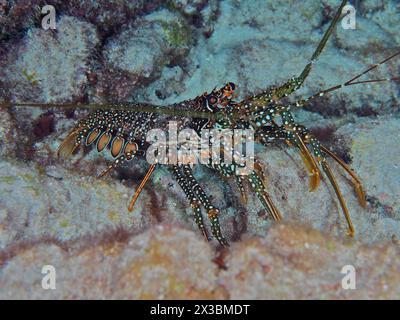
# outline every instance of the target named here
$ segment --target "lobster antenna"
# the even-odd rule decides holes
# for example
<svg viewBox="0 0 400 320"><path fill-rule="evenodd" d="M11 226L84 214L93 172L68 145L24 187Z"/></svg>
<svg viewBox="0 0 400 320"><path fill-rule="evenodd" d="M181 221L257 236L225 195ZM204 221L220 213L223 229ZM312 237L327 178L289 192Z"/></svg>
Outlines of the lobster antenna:
<svg viewBox="0 0 400 320"><path fill-rule="evenodd" d="M175 116L187 117L205 119L210 120L214 120L215 116L213 113L205 111L185 110L180 110L169 108L168 106L164 107L147 104L125 103L111 104L79 104L69 103L65 104L51 103L22 103L4 102L0 103L0 107L11 108L12 106L17 107L47 108L70 109L88 109L92 111L95 110L102 110L106 109L121 110L137 112L144 112Z"/></svg>
<svg viewBox="0 0 400 320"><path fill-rule="evenodd" d="M324 95L327 93L340 89L344 87L348 87L354 85L370 83L393 82L400 81L400 77L374 79L355 81L364 75L384 64L395 57L400 55L400 51L398 51L393 54L380 62L373 65L351 79L341 84L333 86L329 88L320 91L305 99L298 101L296 105L300 106L304 103L308 102L308 101Z"/></svg>
<svg viewBox="0 0 400 320"><path fill-rule="evenodd" d="M303 82L309 74L311 70L312 66L316 61L322 52L325 47L328 40L330 36L333 32L338 22L342 15L342 11L345 6L347 2L347 0L343 0L338 10L337 11L335 16L317 47L314 52L310 60L310 61L305 67L299 77L299 79Z"/></svg>

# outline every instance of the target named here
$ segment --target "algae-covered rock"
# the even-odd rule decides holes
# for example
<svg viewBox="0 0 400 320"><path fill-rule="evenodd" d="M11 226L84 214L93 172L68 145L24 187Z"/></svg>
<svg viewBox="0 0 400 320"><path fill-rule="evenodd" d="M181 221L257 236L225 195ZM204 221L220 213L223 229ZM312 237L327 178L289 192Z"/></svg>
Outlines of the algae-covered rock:
<svg viewBox="0 0 400 320"><path fill-rule="evenodd" d="M218 268L212 261L213 254L211 248L197 236L188 231L168 226L159 226L141 235L128 238L121 242L114 242L112 238L105 242L72 252L66 251L56 245L43 243L29 248L18 248L10 259L5 261L0 257L0 284L2 289L0 293L0 299L10 298L27 299L162 299L207 299L224 297L223 290L219 288L216 280ZM44 290L41 285L43 276L41 272L44 265L53 265L56 270L56 290Z"/></svg>
<svg viewBox="0 0 400 320"><path fill-rule="evenodd" d="M50 242L44 242L26 247L17 247L6 255L0 255L0 298L29 299L303 299L376 299L398 298L400 293L399 278L400 265L398 246L392 244L368 247L353 241L343 242L307 228L283 225L272 228L267 238L249 238L216 256L205 241L190 231L162 224L138 236L127 235L117 241L111 240L87 243L80 249L66 250ZM44 290L42 286L43 277L42 268L46 265L54 266L55 272L55 290ZM349 289L341 284L347 272L342 273L343 266L354 266L355 276L355 289Z"/></svg>
<svg viewBox="0 0 400 320"><path fill-rule="evenodd" d="M220 281L230 295L230 299L397 299L400 295L400 283L399 274L400 268L399 247L395 245L368 247L353 241L348 241L344 243L333 238L323 236L319 232L305 228L281 225L271 229L266 239L250 239L235 246L226 260L227 270L220 273ZM344 279L351 267L355 272L355 288L349 289L346 285L348 280ZM349 265L349 269L342 269Z"/></svg>
<svg viewBox="0 0 400 320"><path fill-rule="evenodd" d="M52 34L51 30L44 30L38 27L29 29L19 45L8 52L7 65L4 74L8 87L12 87L12 99L22 102L54 102L69 101L80 97L87 81L86 73L90 66L89 58L98 42L98 38L94 26L88 23L69 16L62 16L57 22L57 34Z"/></svg>

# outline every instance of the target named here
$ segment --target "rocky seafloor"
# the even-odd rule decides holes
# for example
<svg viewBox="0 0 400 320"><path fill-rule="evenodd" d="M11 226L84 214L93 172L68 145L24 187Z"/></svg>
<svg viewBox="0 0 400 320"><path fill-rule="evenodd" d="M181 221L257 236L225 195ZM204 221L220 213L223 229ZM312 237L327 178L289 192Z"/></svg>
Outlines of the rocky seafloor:
<svg viewBox="0 0 400 320"><path fill-rule="evenodd" d="M346 226L333 190L325 179L316 192L308 193L308 177L300 157L294 150L286 148L257 148L257 155L266 170L270 194L285 217L281 223L272 222L251 192L247 204L243 204L234 184L201 167L195 167L196 176L221 212L222 229L232 246L222 249L214 241L207 243L198 232L191 209L179 187L165 168L158 169L143 192L133 213L126 210L129 199L145 173L146 161L133 162L102 179L95 177L111 160L110 156L82 150L68 160L57 159L57 147L85 111L0 107L0 298L35 299L61 298L78 299L112 298L117 299L168 299L191 298L226 299L400 299L400 147L400 87L397 82L348 87L320 98L294 114L297 120L311 129L321 142L341 156L361 177L367 192L367 208L359 207L353 188L339 167L332 163L356 229L354 240L346 236ZM148 102L165 105L193 97L231 81L238 85L241 96L256 92L301 73L341 1L192 0L148 1L36 0L0 1L0 101L51 103L99 103L125 101ZM399 49L400 3L396 0L352 1L357 11L357 28L345 30L339 25L303 87L294 97L303 97L345 81ZM400 63L398 57L372 72L370 78L388 78L400 75ZM52 4L57 11L56 30L42 30L40 7ZM57 271L57 289L45 290L41 287L43 265L53 265ZM357 289L343 290L341 269L346 265L354 265L357 276Z"/></svg>

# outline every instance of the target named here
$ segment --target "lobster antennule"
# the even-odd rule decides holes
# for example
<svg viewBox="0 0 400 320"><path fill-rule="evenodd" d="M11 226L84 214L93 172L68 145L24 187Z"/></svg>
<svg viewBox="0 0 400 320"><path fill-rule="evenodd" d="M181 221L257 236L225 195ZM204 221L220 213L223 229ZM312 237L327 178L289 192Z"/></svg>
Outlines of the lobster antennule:
<svg viewBox="0 0 400 320"><path fill-rule="evenodd" d="M299 101L298 100L296 104L292 104L291 107L303 107L312 100L325 95L326 94L340 89L346 87L361 84L373 83L392 82L396 82L400 81L400 77L384 78L371 79L355 81L364 75L384 64L391 60L400 55L400 51L398 51L381 61L369 67L368 68L344 83L335 85L328 88L320 91L304 99Z"/></svg>

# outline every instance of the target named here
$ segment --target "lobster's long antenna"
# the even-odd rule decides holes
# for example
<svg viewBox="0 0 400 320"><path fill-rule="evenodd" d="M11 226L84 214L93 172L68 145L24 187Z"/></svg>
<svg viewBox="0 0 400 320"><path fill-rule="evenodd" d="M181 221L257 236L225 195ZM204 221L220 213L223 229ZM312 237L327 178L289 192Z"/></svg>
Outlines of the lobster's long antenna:
<svg viewBox="0 0 400 320"><path fill-rule="evenodd" d="M342 15L343 8L344 8L348 0L343 0L332 21L311 57L310 61L306 65L301 73L298 77L294 77L290 79L282 85L278 87L273 87L265 90L259 94L251 96L247 99L243 101L249 111L256 111L260 108L267 108L269 103L278 101L282 98L286 97L299 89L303 84L310 73L313 65L321 54L326 45L329 38L335 29L339 20Z"/></svg>
<svg viewBox="0 0 400 320"><path fill-rule="evenodd" d="M316 61L325 47L328 40L330 36L334 30L339 20L342 15L342 11L345 6L347 2L347 0L343 0L338 10L337 11L335 16L316 49L311 57L310 62L307 64L298 78L302 83L305 79L306 79L310 72L312 68L312 66Z"/></svg>
<svg viewBox="0 0 400 320"><path fill-rule="evenodd" d="M168 106L159 106L147 104L128 103L108 104L76 104L70 103L66 104L48 103L24 103L2 102L0 106L8 108L13 107L21 107L44 108L72 109L82 109L95 110L108 109L129 111L138 112L142 112L155 113L165 115L178 116L214 120L216 117L212 112L202 111L173 109Z"/></svg>

